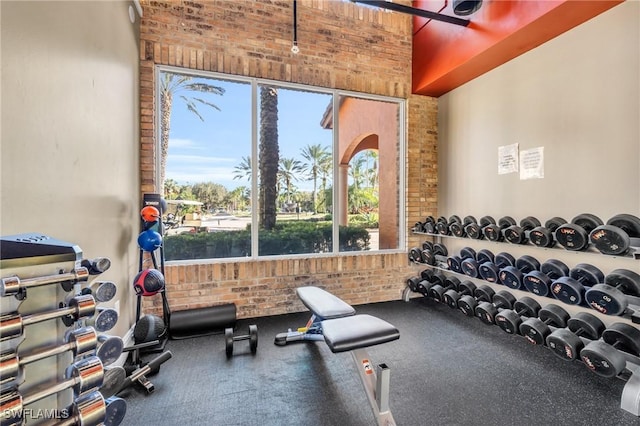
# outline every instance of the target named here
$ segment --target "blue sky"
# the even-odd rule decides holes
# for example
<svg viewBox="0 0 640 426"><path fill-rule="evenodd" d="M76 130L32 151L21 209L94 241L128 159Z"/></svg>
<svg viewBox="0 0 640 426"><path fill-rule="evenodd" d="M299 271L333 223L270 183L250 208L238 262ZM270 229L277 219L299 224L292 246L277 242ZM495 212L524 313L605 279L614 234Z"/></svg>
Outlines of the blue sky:
<svg viewBox="0 0 640 426"><path fill-rule="evenodd" d="M251 152L251 88L249 84L233 82L202 80L225 88L223 96L198 93L179 92L177 95L200 97L218 106L221 112L204 105L197 107L203 118L204 122L186 108L185 102L174 94L171 120L169 150L166 177L176 180L179 184L205 182L212 182L220 184L231 190L239 186L250 186L249 181L233 179L235 166L240 164L243 156L249 156ZM331 147L332 139L332 131L321 128L320 121L332 95L304 92L288 89L280 89L278 93L278 126L280 157L292 157L304 162L300 152L303 146L315 144ZM312 181L298 181L294 183L300 190L311 191Z"/></svg>

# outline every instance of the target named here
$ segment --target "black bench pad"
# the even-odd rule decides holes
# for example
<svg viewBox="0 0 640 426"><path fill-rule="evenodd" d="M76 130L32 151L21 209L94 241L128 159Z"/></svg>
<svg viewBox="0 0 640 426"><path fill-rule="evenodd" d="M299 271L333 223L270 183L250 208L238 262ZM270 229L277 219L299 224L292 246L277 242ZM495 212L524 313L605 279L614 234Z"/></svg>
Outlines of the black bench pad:
<svg viewBox="0 0 640 426"><path fill-rule="evenodd" d="M352 306L330 293L318 287L312 286L298 287L296 290L298 296L304 305L314 314L321 319L331 319L355 315L355 310Z"/></svg>
<svg viewBox="0 0 640 426"><path fill-rule="evenodd" d="M384 343L394 340L399 339L400 335L399 331L391 324L379 318L365 314L359 314L359 315L322 321L322 329L325 340L329 347L334 353L343 352Z"/></svg>

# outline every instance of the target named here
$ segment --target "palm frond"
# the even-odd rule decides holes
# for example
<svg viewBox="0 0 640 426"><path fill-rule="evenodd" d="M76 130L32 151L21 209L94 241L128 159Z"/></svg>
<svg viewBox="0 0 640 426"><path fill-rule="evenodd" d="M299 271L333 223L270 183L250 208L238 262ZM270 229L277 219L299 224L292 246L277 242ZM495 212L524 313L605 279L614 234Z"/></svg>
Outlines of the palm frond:
<svg viewBox="0 0 640 426"><path fill-rule="evenodd" d="M185 89L188 90L206 93L211 93L221 95L225 94L225 89L221 87L211 85L211 84L195 82L185 85Z"/></svg>

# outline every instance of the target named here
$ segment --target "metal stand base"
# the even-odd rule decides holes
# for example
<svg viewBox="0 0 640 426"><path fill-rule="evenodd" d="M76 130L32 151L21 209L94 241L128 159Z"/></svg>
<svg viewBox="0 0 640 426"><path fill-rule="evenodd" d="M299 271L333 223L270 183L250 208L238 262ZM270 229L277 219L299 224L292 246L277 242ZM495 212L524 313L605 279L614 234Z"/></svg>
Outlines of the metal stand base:
<svg viewBox="0 0 640 426"><path fill-rule="evenodd" d="M624 386L621 398L621 408L626 411L630 412L636 416L640 416L640 366L627 362L627 369L631 371L632 375Z"/></svg>
<svg viewBox="0 0 640 426"><path fill-rule="evenodd" d="M379 426L395 426L396 424L389 406L389 395L390 373L389 367L384 364L377 365L375 371L372 367L367 351L362 348L351 351L352 356L374 415Z"/></svg>

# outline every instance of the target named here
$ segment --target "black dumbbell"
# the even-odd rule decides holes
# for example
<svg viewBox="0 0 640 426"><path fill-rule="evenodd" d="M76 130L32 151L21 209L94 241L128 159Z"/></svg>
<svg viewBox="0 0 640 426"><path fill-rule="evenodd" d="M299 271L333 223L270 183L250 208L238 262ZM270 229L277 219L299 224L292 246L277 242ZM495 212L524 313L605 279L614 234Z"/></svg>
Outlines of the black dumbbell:
<svg viewBox="0 0 640 426"><path fill-rule="evenodd" d="M589 342L580 353L581 359L592 372L604 377L616 377L626 368L626 358L624 352L636 357L640 354L640 330L628 324L622 323L614 323L602 333L602 340Z"/></svg>
<svg viewBox="0 0 640 426"><path fill-rule="evenodd" d="M458 308L458 302L461 297L465 295L473 296L476 289L475 283L465 280L458 284L456 291L452 289L448 290L444 293L443 298L444 302L452 308Z"/></svg>
<svg viewBox="0 0 640 426"><path fill-rule="evenodd" d="M589 237L590 242L603 254L612 255L621 255L626 253L631 246L640 246L640 218L629 214L619 214L608 220L606 225L600 225L591 231Z"/></svg>
<svg viewBox="0 0 640 426"><path fill-rule="evenodd" d="M513 244L525 244L528 240L528 232L537 227L541 225L540 221L536 218L532 216L527 216L521 220L519 225L512 225L504 229L504 238L509 242Z"/></svg>
<svg viewBox="0 0 640 426"><path fill-rule="evenodd" d="M422 271L416 285L416 291L424 296L428 296L428 291L437 279L434 279L435 271L429 268Z"/></svg>
<svg viewBox="0 0 640 426"><path fill-rule="evenodd" d="M602 271L593 265L581 263L570 270L569 276L564 276L557 279L551 284L550 293L557 299L565 303L575 305L583 305L585 294L585 287L591 287L603 282L605 277Z"/></svg>
<svg viewBox="0 0 640 426"><path fill-rule="evenodd" d="M430 234L434 234L436 233L435 226L435 222L436 222L433 216L427 216L422 224L423 232Z"/></svg>
<svg viewBox="0 0 640 426"><path fill-rule="evenodd" d="M475 316L475 310L479 302L492 302L495 292L492 288L486 285L481 285L473 290L473 295L469 294L462 295L457 302L458 307L465 315L470 316Z"/></svg>
<svg viewBox="0 0 640 426"><path fill-rule="evenodd" d="M520 334L526 338L530 343L538 345L544 345L547 337L552 331L550 326L557 328L565 328L570 317L567 311L555 304L549 304L542 308L538 313L538 317L531 317L522 322L519 328Z"/></svg>
<svg viewBox="0 0 640 426"><path fill-rule="evenodd" d="M451 222L449 227L451 234L457 237L466 237L466 233L465 228L468 224L473 223L477 223L475 217L471 216L465 216L462 222L456 221Z"/></svg>
<svg viewBox="0 0 640 426"><path fill-rule="evenodd" d="M611 315L622 315L628 310L629 302L627 296L640 296L640 276L638 273L624 269L616 269L607 275L604 280L604 284L599 283L594 285L585 292L585 299L590 307L604 314Z"/></svg>
<svg viewBox="0 0 640 426"><path fill-rule="evenodd" d="M421 279L416 285L417 292L421 294L426 297L430 297L430 293L431 288L435 285L445 285L446 276L442 272L437 270L435 271L427 269L421 272Z"/></svg>
<svg viewBox="0 0 640 426"><path fill-rule="evenodd" d="M507 309L512 309L517 299L510 293L504 290L499 290L493 297L492 302L488 302L484 301L478 304L475 309L475 316L479 318L484 323L488 325L495 324L495 318L500 308Z"/></svg>
<svg viewBox="0 0 640 426"><path fill-rule="evenodd" d="M484 236L482 230L487 226L491 224L495 224L495 220L490 216L484 216L480 218L479 223L470 223L465 226L465 231L468 237L474 239L482 239Z"/></svg>
<svg viewBox="0 0 640 426"><path fill-rule="evenodd" d="M447 247L440 243L433 244L431 249L427 248L422 250L421 253L422 263L430 265L435 266L439 263L446 264L446 257L448 253Z"/></svg>
<svg viewBox="0 0 640 426"><path fill-rule="evenodd" d="M579 312L567 321L568 328L560 328L555 330L547 336L546 341L547 346L552 350L555 355L565 360L571 361L576 360L584 346L583 337L589 340L598 340L605 329L604 323L592 314L585 312Z"/></svg>
<svg viewBox="0 0 640 426"><path fill-rule="evenodd" d="M501 269L506 267L515 265L516 261L514 257L510 253L502 252L495 255L493 262L484 262L480 264L479 269L479 273L482 279L489 282L500 283L499 275Z"/></svg>
<svg viewBox="0 0 640 426"><path fill-rule="evenodd" d="M448 290L452 290L457 291L460 280L454 276L444 276L442 284L434 284L428 291L429 296L437 302L441 303L445 303L444 295Z"/></svg>
<svg viewBox="0 0 640 426"><path fill-rule="evenodd" d="M500 218L497 224L493 223L489 224L481 229L483 234L487 240L496 242L504 240L504 235L503 230L511 226L516 225L515 219L509 216L505 216Z"/></svg>
<svg viewBox="0 0 640 426"><path fill-rule="evenodd" d="M541 308L538 302L530 297L522 297L513 304L513 309L504 309L495 315L495 322L504 332L511 334L518 334L519 328L523 321L522 317L528 317L526 318L536 317Z"/></svg>
<svg viewBox="0 0 640 426"><path fill-rule="evenodd" d="M593 214L581 214L572 219L571 223L567 223L562 225L557 228L554 235L557 242L567 250L576 251L580 251L586 249L589 244L589 233L599 226L603 225L602 220Z"/></svg>
<svg viewBox="0 0 640 426"><path fill-rule="evenodd" d="M461 271L466 275L475 278L479 276L479 263L477 259L477 254L475 250L470 247L464 247L460 252L461 261L460 264Z"/></svg>
<svg viewBox="0 0 640 426"><path fill-rule="evenodd" d="M554 246L557 243L554 237L554 233L556 229L567 222L566 220L560 217L553 217L545 222L545 226L539 226L532 229L529 234L529 240L535 245L539 247L545 247L549 248Z"/></svg>
<svg viewBox="0 0 640 426"><path fill-rule="evenodd" d="M418 290L418 285L421 280L419 277L411 277L406 280L406 283L409 288L412 292L417 292Z"/></svg>
<svg viewBox="0 0 640 426"><path fill-rule="evenodd" d="M539 271L532 271L524 275L523 280L524 287L530 292L540 296L549 296L551 285L554 279L560 278L569 274L569 268L562 262L556 259L549 259L541 265Z"/></svg>
<svg viewBox="0 0 640 426"><path fill-rule="evenodd" d="M257 325L251 324L248 329L249 333L247 334L234 336L233 328L225 328L225 347L226 357L229 358L233 355L234 345L235 341L249 340L250 350L252 354L255 354L257 350L258 340L258 332Z"/></svg>
<svg viewBox="0 0 640 426"><path fill-rule="evenodd" d="M530 292L540 296L549 296L551 286L553 281L561 277L568 276L570 271L567 265L556 259L549 259L540 266L540 270L535 270L528 273L523 277L523 286Z"/></svg>
<svg viewBox="0 0 640 426"><path fill-rule="evenodd" d="M460 255L456 255L450 256L447 260L447 265L450 270L457 273L464 273L462 267L462 261L468 258L476 259L476 254L475 250L469 247L465 247L460 251Z"/></svg>
<svg viewBox="0 0 640 426"><path fill-rule="evenodd" d="M448 220L443 216L439 217L435 225L435 229L438 234L443 235L450 235L450 231L449 229L450 225L454 222L461 222L460 218L456 215L452 215Z"/></svg>
<svg viewBox="0 0 640 426"><path fill-rule="evenodd" d="M496 265L495 261L495 257L493 253L486 249L482 249L477 253L478 273L480 277L486 281L496 283L500 282L498 277L500 268Z"/></svg>
<svg viewBox="0 0 640 426"><path fill-rule="evenodd" d="M540 264L538 260L531 256L527 255L523 255L515 261L515 266L508 266L500 270L499 279L502 284L513 289L520 289L525 290L524 285L524 276L532 271L540 270Z"/></svg>

